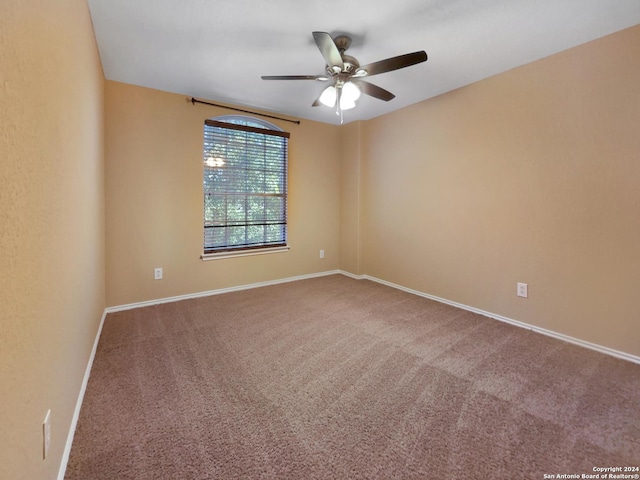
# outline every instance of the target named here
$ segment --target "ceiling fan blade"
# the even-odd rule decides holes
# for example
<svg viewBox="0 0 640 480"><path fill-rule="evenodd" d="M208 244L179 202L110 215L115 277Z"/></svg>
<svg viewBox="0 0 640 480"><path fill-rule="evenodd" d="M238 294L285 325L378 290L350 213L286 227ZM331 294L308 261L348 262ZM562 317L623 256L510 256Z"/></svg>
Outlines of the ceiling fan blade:
<svg viewBox="0 0 640 480"><path fill-rule="evenodd" d="M362 70L366 71L368 76L379 74L403 68L427 61L427 55L425 51L419 51L390 58L376 62L361 67L357 70Z"/></svg>
<svg viewBox="0 0 640 480"><path fill-rule="evenodd" d="M332 67L338 67L342 71L344 67L344 63L341 54L330 35L325 32L312 32L316 44L326 62L327 66Z"/></svg>
<svg viewBox="0 0 640 480"><path fill-rule="evenodd" d="M324 76L320 75L290 75L286 76L261 76L261 79L266 80L316 80L325 81L329 79Z"/></svg>
<svg viewBox="0 0 640 480"><path fill-rule="evenodd" d="M312 107L316 107L322 105L320 101L319 97L313 102Z"/></svg>
<svg viewBox="0 0 640 480"><path fill-rule="evenodd" d="M357 85L363 93L384 101L389 101L396 97L395 95L388 91L378 86L365 81L360 79L352 78L351 82Z"/></svg>

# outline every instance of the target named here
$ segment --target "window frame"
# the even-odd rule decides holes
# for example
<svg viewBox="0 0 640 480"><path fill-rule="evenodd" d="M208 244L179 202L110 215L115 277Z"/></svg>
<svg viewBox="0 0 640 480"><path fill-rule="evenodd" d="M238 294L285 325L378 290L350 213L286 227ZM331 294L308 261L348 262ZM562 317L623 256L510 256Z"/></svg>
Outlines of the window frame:
<svg viewBox="0 0 640 480"><path fill-rule="evenodd" d="M203 241L201 258L205 260L289 251L288 238L288 169L289 151L288 140L291 135L272 123L249 116L237 115L227 115L205 119L203 130L203 211L202 217L203 223ZM250 227L252 223L248 220L245 210L245 223L239 223L228 220L228 211L225 215L225 222L217 226L212 225L207 220L207 195L229 196L228 192L222 192L217 194L207 190L207 175L208 169L222 167L212 167L206 163L209 157L207 147L207 141L214 133L206 131L210 128L218 128L283 138L282 164L278 166L278 173L282 175L281 180L282 192L275 194L267 192L267 187L261 192L252 192L246 189L233 192L236 196L247 198L252 196L277 197L282 198L282 204L279 223L267 219L266 205L261 213L264 222L263 226L272 225L281 225L282 241L268 242L266 230L262 238L263 242L259 244L227 244L223 246L215 247L207 244L207 229L212 228ZM239 171L249 172L250 168L245 162Z"/></svg>

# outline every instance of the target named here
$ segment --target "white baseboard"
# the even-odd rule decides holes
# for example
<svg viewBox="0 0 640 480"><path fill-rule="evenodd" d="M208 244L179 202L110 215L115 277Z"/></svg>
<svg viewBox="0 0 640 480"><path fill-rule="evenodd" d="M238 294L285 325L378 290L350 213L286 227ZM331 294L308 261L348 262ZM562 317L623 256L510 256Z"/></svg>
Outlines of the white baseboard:
<svg viewBox="0 0 640 480"><path fill-rule="evenodd" d="M273 285L314 278L343 273L339 270L327 271L267 281L225 288L182 295L163 298L110 307L107 307L106 312L109 313L144 307L190 299L222 294Z"/></svg>
<svg viewBox="0 0 640 480"><path fill-rule="evenodd" d="M75 408L72 418L60 465L57 480L64 480L65 475L68 462L76 429L82 405L87 386L102 330L107 313L106 308L103 312L88 361Z"/></svg>
<svg viewBox="0 0 640 480"><path fill-rule="evenodd" d="M359 275L353 274L352 273L340 270L337 272L345 276L358 280L367 279L367 276L363 275ZM368 278L372 280L374 279L370 278Z"/></svg>
<svg viewBox="0 0 640 480"><path fill-rule="evenodd" d="M640 357L624 352L573 337L506 317L452 301L415 290L374 277L367 275L355 275L341 271L339 272L354 279L365 279L407 292L413 294L485 316L503 322L539 333L547 336L606 354L621 359L635 363L640 365Z"/></svg>

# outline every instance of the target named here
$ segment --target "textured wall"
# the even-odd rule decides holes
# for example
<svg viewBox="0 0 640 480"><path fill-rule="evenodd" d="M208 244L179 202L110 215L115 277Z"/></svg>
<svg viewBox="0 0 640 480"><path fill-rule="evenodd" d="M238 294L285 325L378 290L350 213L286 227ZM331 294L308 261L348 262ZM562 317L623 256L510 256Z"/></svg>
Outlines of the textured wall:
<svg viewBox="0 0 640 480"><path fill-rule="evenodd" d="M0 403L0 479L52 479L56 477L84 372L104 306L103 121L103 78L86 2L82 0L3 0L0 4ZM52 444L49 458L42 459L42 424L47 409L52 411Z"/></svg>
<svg viewBox="0 0 640 480"><path fill-rule="evenodd" d="M361 247L365 273L424 292L636 355L640 355L640 297L637 290L640 285L640 136L637 129L640 124L640 27L634 27L365 123L363 139L363 191ZM529 299L516 298L516 282L529 283Z"/></svg>
<svg viewBox="0 0 640 480"><path fill-rule="evenodd" d="M340 178L340 268L345 271L359 275L361 274L360 243L360 223L361 191L362 135L364 122L355 122L341 126L341 142L340 159L341 163Z"/></svg>
<svg viewBox="0 0 640 480"><path fill-rule="evenodd" d="M202 161L203 123L206 118L234 113L229 110L187 103L184 96L108 81L105 88L107 235L107 304L113 306L336 269L339 256L339 127L304 120L300 125L273 121L291 134L289 145L289 252L207 261L201 260L203 234ZM153 276L154 267L164 268L164 279L156 281ZM319 249L325 249L325 259L319 259Z"/></svg>

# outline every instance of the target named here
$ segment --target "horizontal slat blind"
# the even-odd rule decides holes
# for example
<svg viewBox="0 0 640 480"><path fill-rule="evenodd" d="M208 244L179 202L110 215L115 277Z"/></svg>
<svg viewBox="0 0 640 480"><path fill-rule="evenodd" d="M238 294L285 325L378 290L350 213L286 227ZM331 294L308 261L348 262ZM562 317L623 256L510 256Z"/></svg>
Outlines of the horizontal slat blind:
<svg viewBox="0 0 640 480"><path fill-rule="evenodd" d="M204 253L211 253L258 248L267 248L286 245L287 227L287 163L288 133L243 125L206 120L204 131Z"/></svg>

